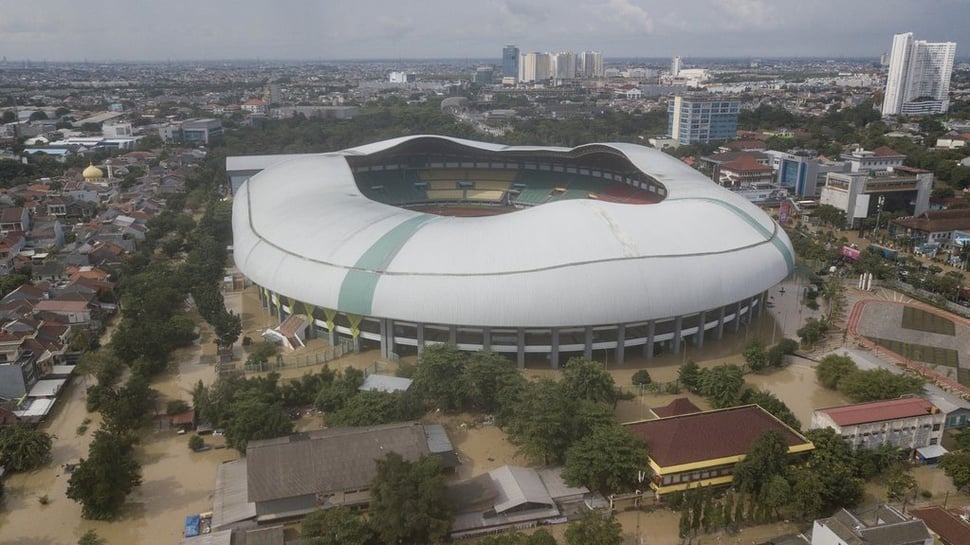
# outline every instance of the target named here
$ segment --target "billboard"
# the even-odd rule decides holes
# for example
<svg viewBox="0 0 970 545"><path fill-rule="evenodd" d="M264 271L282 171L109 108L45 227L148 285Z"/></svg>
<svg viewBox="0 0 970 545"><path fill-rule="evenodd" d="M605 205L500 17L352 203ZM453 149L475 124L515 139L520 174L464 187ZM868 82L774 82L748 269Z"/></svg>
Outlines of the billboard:
<svg viewBox="0 0 970 545"><path fill-rule="evenodd" d="M849 246L843 246L841 249L841 255L845 257L849 258L853 260L858 260L861 252L857 249Z"/></svg>

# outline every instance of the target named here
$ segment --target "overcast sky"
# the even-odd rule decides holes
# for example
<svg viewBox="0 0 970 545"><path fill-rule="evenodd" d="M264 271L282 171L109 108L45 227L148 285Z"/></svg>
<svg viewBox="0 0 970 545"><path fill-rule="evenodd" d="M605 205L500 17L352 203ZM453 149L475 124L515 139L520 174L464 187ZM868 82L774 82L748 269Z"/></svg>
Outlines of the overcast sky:
<svg viewBox="0 0 970 545"><path fill-rule="evenodd" d="M913 31L920 40L958 42L957 56L970 56L970 0L489 0L158 0L154 1L0 0L0 56L13 60L77 60L335 59L498 58L505 43L517 44L523 51L601 50L605 57L731 56L742 57L801 56L876 56L891 49L892 34Z"/></svg>

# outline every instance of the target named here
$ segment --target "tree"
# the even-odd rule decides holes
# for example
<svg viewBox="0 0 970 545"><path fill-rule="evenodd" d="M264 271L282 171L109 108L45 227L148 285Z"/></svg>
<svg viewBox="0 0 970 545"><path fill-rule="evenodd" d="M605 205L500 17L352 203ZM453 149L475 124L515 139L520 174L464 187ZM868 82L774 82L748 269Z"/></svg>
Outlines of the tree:
<svg viewBox="0 0 970 545"><path fill-rule="evenodd" d="M649 373L646 369L640 369L633 374L631 378L633 385L638 386L647 385L652 383L652 379Z"/></svg>
<svg viewBox="0 0 970 545"><path fill-rule="evenodd" d="M784 363L784 356L794 354L798 347L798 342L792 339L784 338L769 349L767 356L769 365L773 367L781 367Z"/></svg>
<svg viewBox="0 0 970 545"><path fill-rule="evenodd" d="M695 393L699 391L699 383L701 371L698 365L692 360L691 360L681 365L678 370L678 381L688 390Z"/></svg>
<svg viewBox="0 0 970 545"><path fill-rule="evenodd" d="M193 451L198 451L205 446L205 442L203 438L199 435L192 434L188 441L188 448Z"/></svg>
<svg viewBox="0 0 970 545"><path fill-rule="evenodd" d="M15 112L11 110L7 110L3 112L2 117L0 117L0 123L5 124L11 123L17 120Z"/></svg>
<svg viewBox="0 0 970 545"><path fill-rule="evenodd" d="M747 345L743 352L743 356L748 367L755 372L759 372L768 366L768 355L765 349L764 343L759 339L752 339Z"/></svg>
<svg viewBox="0 0 970 545"><path fill-rule="evenodd" d="M739 403L744 381L742 369L736 365L727 364L704 370L699 374L698 387L699 392L707 398L715 408L721 408L735 406Z"/></svg>
<svg viewBox="0 0 970 545"><path fill-rule="evenodd" d="M423 456L416 462L405 461L399 454L391 452L377 462L377 473L371 485L370 524L384 543L399 544L420 544L441 542L447 538L451 527L452 517L446 491L440 458Z"/></svg>
<svg viewBox="0 0 970 545"><path fill-rule="evenodd" d="M246 360L246 366L257 368L265 364L278 353L280 347L276 344L268 341L262 341L253 348Z"/></svg>
<svg viewBox="0 0 970 545"><path fill-rule="evenodd" d="M221 345L228 347L235 343L242 331L242 324L240 315L227 311L216 315L219 317L213 325L215 334L219 339Z"/></svg>
<svg viewBox="0 0 970 545"><path fill-rule="evenodd" d="M958 489L962 489L970 483L970 452L964 451L956 451L944 455L941 459L938 465L942 468L947 476L950 477L953 483Z"/></svg>
<svg viewBox="0 0 970 545"><path fill-rule="evenodd" d="M823 204L817 207L811 214L813 218L818 218L821 223L840 229L846 226L845 212L831 205Z"/></svg>
<svg viewBox="0 0 970 545"><path fill-rule="evenodd" d="M513 411L514 417L507 427L507 431L511 440L520 447L520 452L529 458L540 461L545 464L562 461L566 452L573 440L572 430L575 423L573 416L577 401L566 396L558 383L549 379L540 379L529 382Z"/></svg>
<svg viewBox="0 0 970 545"><path fill-rule="evenodd" d="M81 460L72 473L68 482L67 497L82 504L82 517L87 519L108 520L115 516L130 492L141 483L141 469L134 456L133 440L129 435L116 434L100 429L95 434L89 449L88 458Z"/></svg>
<svg viewBox="0 0 970 545"><path fill-rule="evenodd" d="M279 437L291 434L294 428L280 402L269 402L254 393L249 393L241 398L233 401L231 407L231 416L226 423L225 436L228 445L245 454L248 441Z"/></svg>
<svg viewBox="0 0 970 545"><path fill-rule="evenodd" d="M585 486L591 490L596 490L605 494L628 490L636 484L637 472L646 466L648 459L644 442L616 423L609 423L594 428L592 433L576 441L567 451L563 479L572 486Z"/></svg>
<svg viewBox="0 0 970 545"><path fill-rule="evenodd" d="M824 334L828 330L828 326L826 322L818 320L814 318L809 318L806 321L804 326L796 331L797 335L800 337L802 345L808 347L812 346L823 338Z"/></svg>
<svg viewBox="0 0 970 545"><path fill-rule="evenodd" d="M787 405L771 392L766 390L762 390L746 389L742 396L742 402L748 404L756 404L789 426L796 430L800 430L800 422Z"/></svg>
<svg viewBox="0 0 970 545"><path fill-rule="evenodd" d="M570 523L565 532L566 545L619 545L622 541L622 528L620 524L612 514L596 510L589 510L580 519Z"/></svg>
<svg viewBox="0 0 970 545"><path fill-rule="evenodd" d="M301 523L300 536L308 539L308 543L312 545L367 545L373 543L375 537L373 529L365 521L345 507L340 506L317 510L306 516Z"/></svg>
<svg viewBox="0 0 970 545"><path fill-rule="evenodd" d="M363 391L350 398L342 407L326 415L327 425L348 427L359 426L369 426L411 420L418 417L423 413L423 409L413 393L409 392L401 392Z"/></svg>
<svg viewBox="0 0 970 545"><path fill-rule="evenodd" d="M524 386L525 380L509 359L493 353L481 351L472 354L467 357L460 383L463 405L470 409L491 413L498 411L501 407L501 401L509 389L519 389Z"/></svg>
<svg viewBox="0 0 970 545"><path fill-rule="evenodd" d="M465 355L452 344L440 344L427 347L421 357L413 378L413 386L419 394L439 408L448 411L460 410L462 404L462 396L461 389L455 386L460 385L465 369Z"/></svg>
<svg viewBox="0 0 970 545"><path fill-rule="evenodd" d="M567 396L582 399L613 404L616 396L616 387L612 376L607 372L602 364L585 358L573 357L568 360L564 369L562 382Z"/></svg>
<svg viewBox="0 0 970 545"><path fill-rule="evenodd" d="M21 472L38 468L50 461L52 445L52 439L50 435L23 422L18 422L12 425L0 427L0 466L5 467L9 470Z"/></svg>
<svg viewBox="0 0 970 545"><path fill-rule="evenodd" d="M839 390L855 402L861 402L894 399L904 395L918 393L923 390L924 381L918 377L902 374L897 374L885 369L858 370L847 375L839 381Z"/></svg>
<svg viewBox="0 0 970 545"><path fill-rule="evenodd" d="M791 480L791 494L789 506L797 518L804 519L814 519L822 514L823 502L823 484L816 472L804 467L800 467L792 469Z"/></svg>
<svg viewBox="0 0 970 545"><path fill-rule="evenodd" d="M819 362L816 368L816 377L819 383L823 386L830 389L836 389L843 378L858 370L858 368L852 359L847 356L843 356L834 354L830 354L822 358Z"/></svg>
<svg viewBox="0 0 970 545"><path fill-rule="evenodd" d="M103 538L98 535L95 530L91 529L84 533L78 541L78 545L106 545L107 541Z"/></svg>
<svg viewBox="0 0 970 545"><path fill-rule="evenodd" d="M787 473L788 459L788 444L780 432L772 430L761 435L753 441L746 454L745 458L736 464L733 477L735 486L742 492L749 493L756 497L761 495L766 485L776 476L784 477Z"/></svg>
<svg viewBox="0 0 970 545"><path fill-rule="evenodd" d="M816 446L809 454L807 466L820 482L821 486L819 498L821 505L821 512L828 512L841 507L853 507L862 499L864 491L862 480L856 476L856 462L851 448L842 437L831 428L823 428L804 431L804 436ZM807 485L802 489L813 488Z"/></svg>

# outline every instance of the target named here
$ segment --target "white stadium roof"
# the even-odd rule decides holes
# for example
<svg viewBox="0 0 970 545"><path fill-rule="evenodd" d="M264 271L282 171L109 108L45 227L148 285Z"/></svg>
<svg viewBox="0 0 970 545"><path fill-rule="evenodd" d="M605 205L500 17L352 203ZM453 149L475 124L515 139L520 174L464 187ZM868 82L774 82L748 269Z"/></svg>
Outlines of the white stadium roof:
<svg viewBox="0 0 970 545"><path fill-rule="evenodd" d="M345 157L381 152L415 139L437 139L500 154L510 151L570 152L565 148L511 147L442 137L412 136L371 144L334 153L301 156L277 162L251 178L236 194L233 217L235 259L239 269L256 283L294 299L343 312L415 322L502 327L557 327L626 323L690 314L726 305L770 288L793 270L794 256L789 239L773 220L750 202L720 187L675 158L650 148L624 143L600 144L624 155L638 169L665 186L667 197L657 204L635 205L588 199L559 201L490 217L447 217L400 208L371 200L360 192Z"/></svg>

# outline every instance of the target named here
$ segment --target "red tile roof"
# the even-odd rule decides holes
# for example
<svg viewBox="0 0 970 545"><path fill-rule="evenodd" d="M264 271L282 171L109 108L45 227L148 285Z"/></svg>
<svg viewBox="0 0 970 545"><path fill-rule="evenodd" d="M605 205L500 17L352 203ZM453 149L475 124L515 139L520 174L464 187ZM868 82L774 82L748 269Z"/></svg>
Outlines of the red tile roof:
<svg viewBox="0 0 970 545"><path fill-rule="evenodd" d="M696 413L628 424L627 429L645 440L651 460L661 467L668 467L708 460L745 455L754 440L766 432L774 430L782 434L789 446L810 445L809 441L757 405L748 405L733 408Z"/></svg>
<svg viewBox="0 0 970 545"><path fill-rule="evenodd" d="M658 418L662 418L702 412L701 409L691 402L687 397L674 399L666 406L651 408L651 410Z"/></svg>
<svg viewBox="0 0 970 545"><path fill-rule="evenodd" d="M896 151L886 146L881 146L873 150L873 155L883 157L891 157L904 156Z"/></svg>
<svg viewBox="0 0 970 545"><path fill-rule="evenodd" d="M736 159L720 166L721 171L727 170L734 171L742 171L747 172L751 171L756 172L762 172L771 170L770 166L759 163L756 158L750 155L742 155Z"/></svg>
<svg viewBox="0 0 970 545"><path fill-rule="evenodd" d="M827 415L839 426L847 426L927 415L939 411L936 407L926 399L914 397L864 403L820 409L818 411Z"/></svg>
<svg viewBox="0 0 970 545"><path fill-rule="evenodd" d="M945 545L970 545L970 525L954 514L938 506L932 506L927 508L917 509L911 509L911 514L924 521L931 531L937 534Z"/></svg>
<svg viewBox="0 0 970 545"><path fill-rule="evenodd" d="M41 312L45 311L52 312L82 312L88 309L88 303L84 301L58 300L44 300L37 303L34 307L34 312Z"/></svg>

